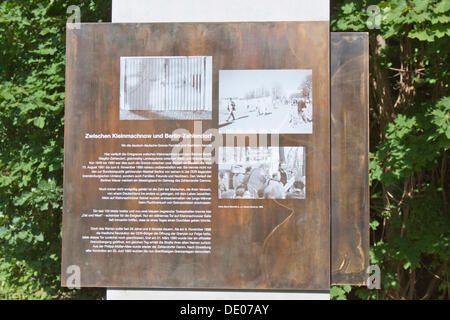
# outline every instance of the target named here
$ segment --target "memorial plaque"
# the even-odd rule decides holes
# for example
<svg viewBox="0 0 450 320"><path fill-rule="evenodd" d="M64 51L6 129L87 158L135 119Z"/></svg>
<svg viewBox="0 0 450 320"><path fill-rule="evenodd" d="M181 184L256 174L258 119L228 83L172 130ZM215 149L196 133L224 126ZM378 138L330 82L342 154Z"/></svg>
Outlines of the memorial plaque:
<svg viewBox="0 0 450 320"><path fill-rule="evenodd" d="M62 285L68 286L70 266L79 266L81 286L98 287L308 290L330 290L330 131L329 22L243 22L230 23L86 24L67 31L66 99Z"/></svg>

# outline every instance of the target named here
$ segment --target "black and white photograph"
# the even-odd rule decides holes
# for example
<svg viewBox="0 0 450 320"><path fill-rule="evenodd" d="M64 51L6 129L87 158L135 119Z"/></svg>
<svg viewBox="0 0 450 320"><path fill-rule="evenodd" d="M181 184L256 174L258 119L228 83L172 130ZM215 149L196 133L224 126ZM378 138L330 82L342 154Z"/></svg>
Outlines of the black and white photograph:
<svg viewBox="0 0 450 320"><path fill-rule="evenodd" d="M296 70L288 69L284 70L220 70L219 75L219 132L224 133L268 133L291 134L312 134L313 126L313 107L312 70L294 69Z"/></svg>
<svg viewBox="0 0 450 320"><path fill-rule="evenodd" d="M221 147L219 150L219 161L218 180L219 199L305 199L306 195L305 152L305 147Z"/></svg>
<svg viewBox="0 0 450 320"><path fill-rule="evenodd" d="M170 57L120 57L120 120L212 120L212 56L172 56Z"/></svg>

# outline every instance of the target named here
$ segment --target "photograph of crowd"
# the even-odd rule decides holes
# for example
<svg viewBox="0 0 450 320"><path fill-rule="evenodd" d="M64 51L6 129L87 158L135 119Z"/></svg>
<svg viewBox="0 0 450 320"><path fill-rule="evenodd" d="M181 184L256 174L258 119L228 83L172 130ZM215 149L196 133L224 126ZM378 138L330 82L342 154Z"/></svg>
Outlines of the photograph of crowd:
<svg viewBox="0 0 450 320"><path fill-rule="evenodd" d="M306 195L305 152L305 147L221 147L219 150L219 199L304 199Z"/></svg>
<svg viewBox="0 0 450 320"><path fill-rule="evenodd" d="M313 124L313 109L312 70L220 70L219 75L219 132L224 133L269 133L292 134L312 134Z"/></svg>

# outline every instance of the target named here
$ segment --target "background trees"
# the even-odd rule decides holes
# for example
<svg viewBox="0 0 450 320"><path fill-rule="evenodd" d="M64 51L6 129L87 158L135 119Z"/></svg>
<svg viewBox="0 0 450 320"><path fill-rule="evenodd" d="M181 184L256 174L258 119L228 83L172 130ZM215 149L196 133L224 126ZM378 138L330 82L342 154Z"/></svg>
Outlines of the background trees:
<svg viewBox="0 0 450 320"><path fill-rule="evenodd" d="M60 288L59 277L61 245L61 230L63 147L65 64L65 26L68 16L67 12L68 2L60 0L3 0L0 4L0 299L30 299L54 298L67 296L69 292ZM69 4L80 6L82 21L102 21L110 18L110 1L73 0ZM98 296L98 290L83 290L75 292L75 296Z"/></svg>

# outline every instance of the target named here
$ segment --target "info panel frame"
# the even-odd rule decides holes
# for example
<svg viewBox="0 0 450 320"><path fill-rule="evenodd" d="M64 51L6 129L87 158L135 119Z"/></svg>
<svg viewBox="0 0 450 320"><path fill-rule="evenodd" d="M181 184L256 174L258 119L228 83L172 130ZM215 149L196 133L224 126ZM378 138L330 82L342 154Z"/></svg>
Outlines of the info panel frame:
<svg viewBox="0 0 450 320"><path fill-rule="evenodd" d="M67 38L65 157L62 274L61 280L63 287L68 285L67 267L78 266L81 270L81 286L99 287L154 288L295 290L330 290L330 100L329 21L313 22L262 22L146 24L81 24L80 29L68 29ZM213 56L213 69L212 120L205 120L201 123L203 131L216 128L218 119L218 70L273 69L311 69L313 74L314 128L313 133L304 135L286 134L279 137L280 146L301 146L306 148L307 198L302 200L266 200L262 203L246 199L243 209L229 210L238 200L217 200L217 190L212 192L212 214L213 254L198 256L146 256L95 254L87 254L88 246L82 237L94 237L99 221L93 210L105 208L105 201L99 198L100 183L83 180L80 172L85 164L111 152L121 150L122 145L134 142L128 139L136 133L149 136L182 128L194 133L195 125L192 121L178 120L127 121L119 119L120 56ZM135 205L122 202L113 202L120 209L137 209ZM106 139L110 133L118 133L123 140ZM213 180L218 179L216 166L212 169ZM81 219L82 214L88 215L90 219ZM262 207L259 211L252 209L256 205ZM114 221L111 226L121 225ZM143 137L140 143L148 142Z"/></svg>

